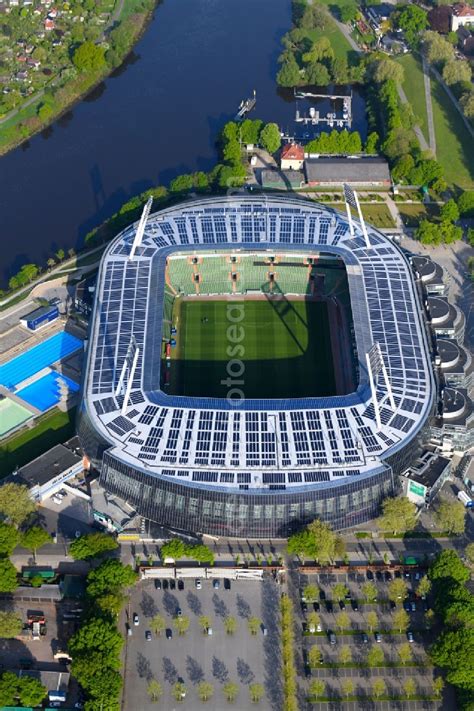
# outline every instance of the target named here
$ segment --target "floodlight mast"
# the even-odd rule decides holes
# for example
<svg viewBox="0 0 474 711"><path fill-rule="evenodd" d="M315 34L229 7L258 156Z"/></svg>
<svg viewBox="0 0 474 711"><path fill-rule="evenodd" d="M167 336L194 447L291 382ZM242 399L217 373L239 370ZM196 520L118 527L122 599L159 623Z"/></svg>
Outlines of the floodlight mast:
<svg viewBox="0 0 474 711"><path fill-rule="evenodd" d="M343 185L346 210L351 237L354 237L354 227L350 207L351 205L357 209L362 231L367 249L371 246L367 231L365 222L360 205L359 199L357 193L348 184L344 183Z"/></svg>
<svg viewBox="0 0 474 711"><path fill-rule="evenodd" d="M372 397L372 401L374 406L375 417L378 430L382 429L380 413L380 404L377 397L377 385L378 375L382 373L389 400L392 407L395 411L396 406L390 382L381 351L380 345L377 341L366 354L366 360Z"/></svg>
<svg viewBox="0 0 474 711"><path fill-rule="evenodd" d="M146 224L152 205L153 201L153 197L151 195L144 207L142 213L135 235L132 245L129 257L129 260L133 260L137 247L141 245Z"/></svg>

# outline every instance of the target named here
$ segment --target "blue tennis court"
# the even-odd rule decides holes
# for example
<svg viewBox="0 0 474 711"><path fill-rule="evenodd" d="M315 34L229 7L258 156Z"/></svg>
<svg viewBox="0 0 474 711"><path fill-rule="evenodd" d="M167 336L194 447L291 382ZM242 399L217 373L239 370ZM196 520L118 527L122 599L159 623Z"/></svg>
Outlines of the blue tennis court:
<svg viewBox="0 0 474 711"><path fill-rule="evenodd" d="M0 383L11 390L13 390L17 384L29 378L44 368L64 358L82 347L82 341L67 332L62 331L56 334L45 341L32 348L6 363L0 366Z"/></svg>
<svg viewBox="0 0 474 711"><path fill-rule="evenodd" d="M79 389L79 385L70 379L55 372L51 372L38 380L32 383L16 393L22 399L43 412L57 404L60 401L62 392L66 388L71 392L77 392Z"/></svg>

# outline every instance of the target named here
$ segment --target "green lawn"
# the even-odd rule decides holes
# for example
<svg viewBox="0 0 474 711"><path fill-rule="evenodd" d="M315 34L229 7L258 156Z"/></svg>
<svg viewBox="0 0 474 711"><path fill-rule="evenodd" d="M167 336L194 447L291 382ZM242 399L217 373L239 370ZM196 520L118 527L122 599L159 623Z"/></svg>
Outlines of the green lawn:
<svg viewBox="0 0 474 711"><path fill-rule="evenodd" d="M469 133L457 110L442 87L435 79L431 76L431 88L434 120L437 148L437 159L443 165L444 175L448 183L464 189L472 189L474 185L474 140Z"/></svg>
<svg viewBox="0 0 474 711"><path fill-rule="evenodd" d="M419 124L428 143L428 125L424 85L424 78L421 60L410 53L397 58L396 61L404 68L404 75L403 88L408 100L412 107Z"/></svg>
<svg viewBox="0 0 474 711"><path fill-rule="evenodd" d="M2 441L0 448L0 478L12 473L16 466L22 466L45 452L55 445L64 442L75 434L75 421L76 409L75 408L65 413L56 409L38 419L34 427L26 429L6 440Z"/></svg>
<svg viewBox="0 0 474 711"><path fill-rule="evenodd" d="M292 301L284 297L280 300L256 301L243 300L236 302L207 300L176 302L173 319L177 327L177 347L173 349L170 367L163 370L169 373L169 384L164 388L167 393L193 396L226 397L233 386L241 390L246 398L322 396L334 394L335 386L327 306L324 302ZM229 375L240 382L233 385L225 382Z"/></svg>
<svg viewBox="0 0 474 711"><path fill-rule="evenodd" d="M330 40L332 48L336 57L346 59L350 67L358 63L358 54L351 46L346 38L339 29L336 23L332 17L328 14L328 21L326 27L323 29L315 29L307 32L308 37L313 41L321 38L322 37L326 37Z"/></svg>
<svg viewBox="0 0 474 711"><path fill-rule="evenodd" d="M397 206L402 219L405 226L410 227L417 227L420 221L424 219L436 219L439 215L439 207L435 204L426 205L421 203L411 203L407 204L401 203L397 203Z"/></svg>

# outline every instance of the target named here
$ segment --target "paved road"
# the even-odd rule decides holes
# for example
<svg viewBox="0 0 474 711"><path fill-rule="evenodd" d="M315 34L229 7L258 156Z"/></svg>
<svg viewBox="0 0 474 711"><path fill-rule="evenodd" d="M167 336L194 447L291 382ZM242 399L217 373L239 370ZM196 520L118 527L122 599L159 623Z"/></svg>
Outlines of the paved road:
<svg viewBox="0 0 474 711"><path fill-rule="evenodd" d="M436 158L436 138L434 124L431 91L431 86L429 70L429 66L423 54L422 59L424 80L425 100L427 112L429 143L429 148Z"/></svg>

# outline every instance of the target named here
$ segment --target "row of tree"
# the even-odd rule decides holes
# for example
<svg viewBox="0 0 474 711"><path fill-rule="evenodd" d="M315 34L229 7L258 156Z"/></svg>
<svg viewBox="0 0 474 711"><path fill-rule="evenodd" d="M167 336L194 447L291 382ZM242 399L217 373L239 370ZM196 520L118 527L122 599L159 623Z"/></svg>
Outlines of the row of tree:
<svg viewBox="0 0 474 711"><path fill-rule="evenodd" d="M418 689L416 681L410 677L405 677L402 684L403 694L398 686L390 690L387 685L384 679L380 677L375 677L372 682L370 689L362 696L355 696L356 688L354 681L350 678L345 678L341 680L341 689L343 696L347 699L354 696L354 700L361 702L371 696L376 699L389 695L390 700L412 699L418 693L424 693L425 687ZM313 698L319 698L324 697L329 694L327 683L321 679L314 679L309 686L309 695ZM440 698L444 683L441 677L438 677L433 680L433 693L436 698ZM378 647L376 647L368 653L376 657L383 656L383 651Z"/></svg>
<svg viewBox="0 0 474 711"><path fill-rule="evenodd" d="M42 271L41 267L33 263L29 263L22 266L19 271L10 278L8 285L10 290L15 290L32 282ZM64 260L65 256L65 251L62 249L58 249L54 258L50 257L47 261L47 265L50 270L53 267ZM72 248L68 250L68 256L72 258L75 254L75 250ZM0 298L4 292L0 289Z"/></svg>
<svg viewBox="0 0 474 711"><path fill-rule="evenodd" d="M100 708L110 711L119 711L120 706L119 702L122 684L120 653L123 645L123 637L117 628L118 616L126 599L126 590L136 582L138 576L129 565L123 565L118 559L107 559L87 575L86 601L87 605L85 616L80 628L69 641L69 651L73 659L71 671L88 696L85 706L86 711L95 711Z"/></svg>
<svg viewBox="0 0 474 711"><path fill-rule="evenodd" d="M294 629L293 606L291 600L285 592L281 597L280 603L281 625L281 637L283 689L283 711L297 711L298 707L297 694L296 670L294 652Z"/></svg>
<svg viewBox="0 0 474 711"><path fill-rule="evenodd" d="M349 131L345 129L341 131L334 130L331 132L321 132L318 137L308 142L305 147L307 153L352 155L360 153L375 154L377 151L377 146L379 138L377 133L373 132L368 137L364 148L359 131Z"/></svg>
<svg viewBox="0 0 474 711"><path fill-rule="evenodd" d="M214 564L215 557L213 551L203 544L189 544L178 538L174 538L161 545L160 553L162 560L169 558L175 560L179 560L186 558L211 565Z"/></svg>
<svg viewBox="0 0 474 711"><path fill-rule="evenodd" d="M445 670L447 681L455 687L457 694L458 707L463 711L473 710L472 701L474 697L474 679L472 664L474 657L474 596L467 586L471 577L470 572L453 549L441 552L430 568L428 574L432 584L434 610L442 625L438 636L430 651L433 663Z"/></svg>
<svg viewBox="0 0 474 711"><path fill-rule="evenodd" d="M12 672L4 672L0 677L0 706L5 707L15 707L19 706L27 708L36 707L40 705L47 695L47 691L46 687L42 685L40 680L26 675L20 677Z"/></svg>

